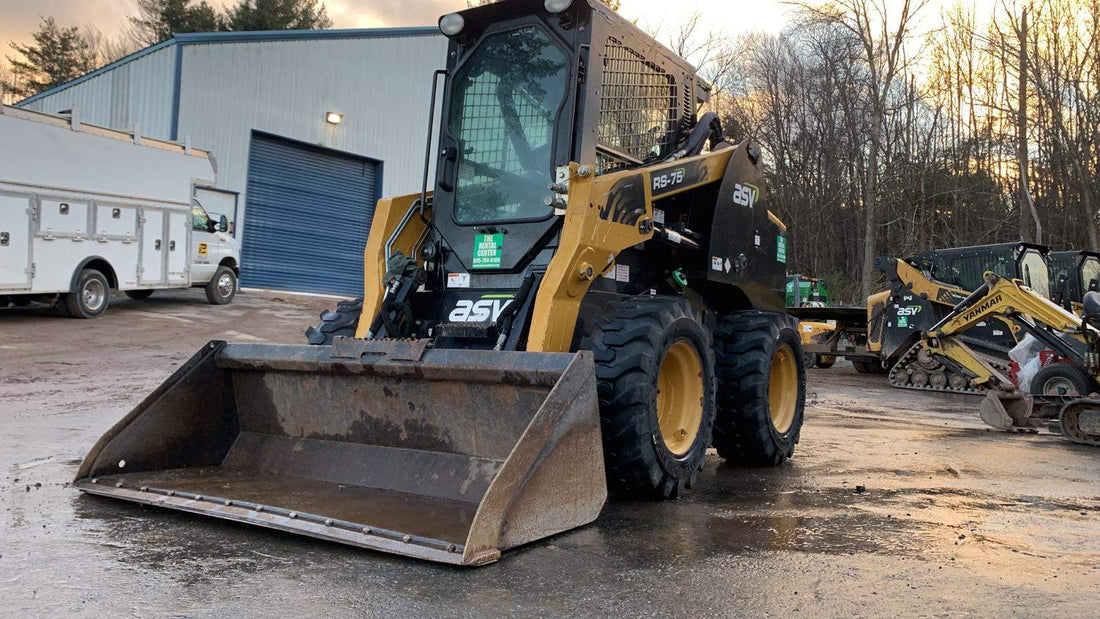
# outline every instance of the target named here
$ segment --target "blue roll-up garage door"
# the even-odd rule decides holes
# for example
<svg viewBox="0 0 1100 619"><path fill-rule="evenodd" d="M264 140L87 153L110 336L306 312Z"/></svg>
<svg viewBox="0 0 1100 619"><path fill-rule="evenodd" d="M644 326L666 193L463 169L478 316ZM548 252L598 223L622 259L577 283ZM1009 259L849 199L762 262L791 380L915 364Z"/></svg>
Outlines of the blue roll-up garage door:
<svg viewBox="0 0 1100 619"><path fill-rule="evenodd" d="M363 291L363 251L381 184L380 162L254 132L251 143L242 244L242 287L359 296Z"/></svg>

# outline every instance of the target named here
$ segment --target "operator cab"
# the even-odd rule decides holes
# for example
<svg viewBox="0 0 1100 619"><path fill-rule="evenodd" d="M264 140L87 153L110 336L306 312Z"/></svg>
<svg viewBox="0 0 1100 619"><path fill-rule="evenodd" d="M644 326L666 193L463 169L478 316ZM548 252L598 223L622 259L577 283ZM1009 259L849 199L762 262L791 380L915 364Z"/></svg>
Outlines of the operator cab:
<svg viewBox="0 0 1100 619"><path fill-rule="evenodd" d="M996 244L930 251L915 255L909 262L936 281L968 291L974 291L983 284L983 273L989 270L1002 277L1020 280L1033 291L1047 299L1051 298L1050 273L1047 264L1048 246L1020 242Z"/></svg>
<svg viewBox="0 0 1100 619"><path fill-rule="evenodd" d="M1049 253L1050 277L1053 287L1052 300L1070 310L1073 303L1082 303L1085 295L1091 291L1100 291L1100 253L1088 251L1062 251Z"/></svg>

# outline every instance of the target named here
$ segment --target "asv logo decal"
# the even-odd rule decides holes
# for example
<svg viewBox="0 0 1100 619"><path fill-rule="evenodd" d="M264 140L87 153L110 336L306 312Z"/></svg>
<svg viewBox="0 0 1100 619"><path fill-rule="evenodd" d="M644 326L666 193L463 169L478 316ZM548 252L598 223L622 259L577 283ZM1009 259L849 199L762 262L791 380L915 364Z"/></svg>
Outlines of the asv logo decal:
<svg viewBox="0 0 1100 619"><path fill-rule="evenodd" d="M897 316L914 316L921 312L921 306L906 306L898 309Z"/></svg>
<svg viewBox="0 0 1100 619"><path fill-rule="evenodd" d="M755 204L760 190L754 185L747 183L743 184L737 183L734 188L732 199L733 203L742 206L751 207Z"/></svg>
<svg viewBox="0 0 1100 619"><path fill-rule="evenodd" d="M681 167L661 175L652 177L652 190L658 190L663 189L673 185L679 184L684 181L685 173L685 168Z"/></svg>
<svg viewBox="0 0 1100 619"><path fill-rule="evenodd" d="M475 301L461 299L447 317L450 322L471 322L475 323L488 322L496 322L505 309L514 301L512 297L496 297L494 298L482 298Z"/></svg>

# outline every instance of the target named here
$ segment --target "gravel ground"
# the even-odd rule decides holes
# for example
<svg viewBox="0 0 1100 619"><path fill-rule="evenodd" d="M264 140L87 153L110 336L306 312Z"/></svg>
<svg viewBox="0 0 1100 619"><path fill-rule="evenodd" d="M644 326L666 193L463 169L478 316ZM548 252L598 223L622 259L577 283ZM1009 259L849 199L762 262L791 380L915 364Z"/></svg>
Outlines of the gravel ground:
<svg viewBox="0 0 1100 619"><path fill-rule="evenodd" d="M777 470L727 467L713 453L698 486L677 502L610 502L597 523L506 554L500 562L480 569L457 569L179 513L83 495L68 486L81 459L96 439L208 340L302 342L302 332L332 299L246 294L227 307L208 306L199 290L157 294L147 301L116 300L105 317L92 321L71 320L38 310L0 310L0 598L10 616L133 615L225 616L498 615L854 615L1024 615L1095 616L1100 568L1100 450L1068 443L1054 434L1006 434L986 429L976 417L976 399L892 390L883 377L856 374L848 363L809 372L807 418L795 459Z"/></svg>

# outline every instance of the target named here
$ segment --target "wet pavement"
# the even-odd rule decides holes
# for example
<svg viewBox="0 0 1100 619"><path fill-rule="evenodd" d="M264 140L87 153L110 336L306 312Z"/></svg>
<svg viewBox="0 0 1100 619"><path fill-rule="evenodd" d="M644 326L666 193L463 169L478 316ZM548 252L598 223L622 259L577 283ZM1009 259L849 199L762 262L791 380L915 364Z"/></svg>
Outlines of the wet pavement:
<svg viewBox="0 0 1100 619"><path fill-rule="evenodd" d="M675 503L612 502L595 524L516 550L488 567L461 570L212 519L84 495L68 486L82 457L98 437L208 340L300 342L302 331L332 299L243 295L227 307L206 306L200 290L156 294L147 301L118 300L103 318L92 321L65 319L37 310L0 310L0 606L11 616L102 615L256 616L465 615L841 615L1094 615L1100 583L1100 449L1074 445L1053 434L1006 434L986 429L977 418L975 398L890 390L882 376L857 375L847 363L810 372L807 418L795 459L777 470L727 467L713 454L697 488Z"/></svg>

